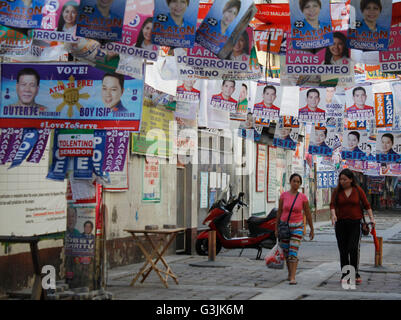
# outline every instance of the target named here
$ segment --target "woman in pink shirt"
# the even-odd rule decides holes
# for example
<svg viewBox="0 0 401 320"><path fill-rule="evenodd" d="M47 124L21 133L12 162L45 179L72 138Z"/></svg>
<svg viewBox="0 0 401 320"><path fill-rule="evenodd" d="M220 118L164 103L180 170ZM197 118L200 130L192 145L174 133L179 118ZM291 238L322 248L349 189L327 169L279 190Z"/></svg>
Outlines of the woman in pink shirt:
<svg viewBox="0 0 401 320"><path fill-rule="evenodd" d="M288 223L289 223L290 231L291 234L290 239L280 239L280 245L283 249L287 264L289 284L293 285L297 284L295 278L298 261L297 255L301 240L303 237L303 231L304 227L303 222L303 214L305 214L308 223L310 227L310 232L309 236L312 241L314 237L314 229L311 214L310 212L308 198L303 193L299 193L298 190L302 183L302 179L299 174L293 173L290 178L290 183L291 189L288 191L281 194L279 202L279 207L277 215L275 235L278 237L278 222L281 221L286 222L288 218L292 205L294 204Z"/></svg>

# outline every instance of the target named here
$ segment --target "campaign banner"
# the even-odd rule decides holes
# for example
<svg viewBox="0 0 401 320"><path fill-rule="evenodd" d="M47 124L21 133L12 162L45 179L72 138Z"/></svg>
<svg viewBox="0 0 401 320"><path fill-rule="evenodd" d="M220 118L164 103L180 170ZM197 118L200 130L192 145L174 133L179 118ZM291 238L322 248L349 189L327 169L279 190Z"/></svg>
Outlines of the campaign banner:
<svg viewBox="0 0 401 320"><path fill-rule="evenodd" d="M366 160L366 153L368 137L368 133L367 130L345 130L343 137L343 148L341 154L342 159L355 160Z"/></svg>
<svg viewBox="0 0 401 320"><path fill-rule="evenodd" d="M10 93L1 99L0 110L0 127L7 127L12 126L22 128L26 127L45 128L80 129L116 129L138 131L141 117L143 85L143 80L133 79L122 75L106 73L96 68L87 65L71 64L3 64L1 70L1 91Z"/></svg>
<svg viewBox="0 0 401 320"><path fill-rule="evenodd" d="M92 157L93 153L94 145L94 135L93 130L63 130L63 129L59 131L58 139L59 155L62 157L66 156L79 157Z"/></svg>
<svg viewBox="0 0 401 320"><path fill-rule="evenodd" d="M338 176L336 172L334 171L317 171L317 186L319 189L324 188L336 188L338 184Z"/></svg>
<svg viewBox="0 0 401 320"><path fill-rule="evenodd" d="M361 160L345 160L345 164L347 168L352 169L350 170L363 173L366 171L367 167L367 161Z"/></svg>
<svg viewBox="0 0 401 320"><path fill-rule="evenodd" d="M123 171L127 152L129 144L129 139L130 133L127 131L109 130L106 134L105 153L102 168L103 171L108 172Z"/></svg>
<svg viewBox="0 0 401 320"><path fill-rule="evenodd" d="M43 15L42 16L42 11L45 5L45 0L16 0L14 1L2 1L0 4L0 24L16 28L28 28L26 29L40 28Z"/></svg>
<svg viewBox="0 0 401 320"><path fill-rule="evenodd" d="M308 149L308 153L327 156L331 156L333 152L333 147L337 137L335 127L313 126L311 134L311 138L310 143Z"/></svg>
<svg viewBox="0 0 401 320"><path fill-rule="evenodd" d="M401 164L399 163L388 163L386 164L382 164L380 167L380 176L389 176L400 177L401 175Z"/></svg>
<svg viewBox="0 0 401 320"><path fill-rule="evenodd" d="M199 0L155 0L155 6L153 19L152 38L152 42L159 45L174 47L189 48L193 47L195 40L196 25L197 21L199 6Z"/></svg>
<svg viewBox="0 0 401 320"><path fill-rule="evenodd" d="M332 25L330 11L330 2L317 0L309 1L289 0L290 15L291 21L291 35L293 47L300 50L313 49L325 47L333 44Z"/></svg>
<svg viewBox="0 0 401 320"><path fill-rule="evenodd" d="M111 41L118 41L122 40L122 32L124 20L124 16L126 4L126 0L111 0L106 2L94 0L81 0L78 12L78 17L76 35L81 37L106 40Z"/></svg>
<svg viewBox="0 0 401 320"><path fill-rule="evenodd" d="M276 53L274 54L279 54L281 50L282 43L285 38L284 37L285 33L283 29L274 27L266 27L266 30L254 30L254 40L256 47L258 51Z"/></svg>
<svg viewBox="0 0 401 320"><path fill-rule="evenodd" d="M332 45L328 46L324 49L315 52L299 50L294 47L292 41L287 41L286 62L286 72L289 74L316 75L328 75L345 76L350 75L353 71L353 64L350 57L350 50L347 46L346 39L346 32L336 31L333 35L333 41Z"/></svg>
<svg viewBox="0 0 401 320"><path fill-rule="evenodd" d="M383 163L390 163L401 162L401 133L392 131L378 131L376 138L376 161Z"/></svg>
<svg viewBox="0 0 401 320"><path fill-rule="evenodd" d="M381 163L371 161L367 161L365 169L363 172L364 175L369 176L379 176L380 174L380 169L382 165Z"/></svg>
<svg viewBox="0 0 401 320"><path fill-rule="evenodd" d="M26 35L14 29L4 26L0 25L0 52L2 55L6 54L18 57L24 55L29 52L32 44L32 39Z"/></svg>
<svg viewBox="0 0 401 320"><path fill-rule="evenodd" d="M38 163L42 158L42 157L47 145L48 138L51 132L51 129L38 129L38 138L27 160L27 162Z"/></svg>
<svg viewBox="0 0 401 320"><path fill-rule="evenodd" d="M92 179L92 175L94 170L92 158L90 157L74 157L73 160L73 175L74 179L88 179L86 180Z"/></svg>
<svg viewBox="0 0 401 320"><path fill-rule="evenodd" d="M92 158L92 162L94 173L98 176L102 177L106 174L102 171L102 165L104 160L106 141L106 137L107 131L105 130L95 130L94 133L94 149Z"/></svg>
<svg viewBox="0 0 401 320"><path fill-rule="evenodd" d="M36 29L32 30L32 37L35 39L49 41L70 42L74 42L78 41L76 34L78 12L80 0L51 0L46 2L43 11L43 17L40 29Z"/></svg>
<svg viewBox="0 0 401 320"><path fill-rule="evenodd" d="M393 95L390 91L386 93L374 93L375 99L375 109L376 127L380 128L393 127L394 108L393 99Z"/></svg>
<svg viewBox="0 0 401 320"><path fill-rule="evenodd" d="M283 121L285 120L281 117L276 127L273 140L273 146L279 147L284 149L295 150L298 142L299 127L299 123L295 118L291 117L294 120L290 126Z"/></svg>
<svg viewBox="0 0 401 320"><path fill-rule="evenodd" d="M110 52L114 52L120 54L149 60L156 61L158 56L159 47L152 42L152 32L153 20L154 2L147 0L127 0L126 4L122 34L122 40L118 42L109 42L102 44L101 48Z"/></svg>
<svg viewBox="0 0 401 320"><path fill-rule="evenodd" d="M196 68L225 69L240 72L246 72L249 68L250 57L253 41L253 29L248 27L241 35L237 42L236 42L230 55L224 60L217 57L214 53L199 45L194 45L194 47L188 49L187 65Z"/></svg>
<svg viewBox="0 0 401 320"><path fill-rule="evenodd" d="M379 52L380 66L380 70L383 72L388 72L397 73L401 72L401 27L391 27L390 32L390 39L389 43L388 50Z"/></svg>
<svg viewBox="0 0 401 320"><path fill-rule="evenodd" d="M58 137L60 130L56 129L53 134L50 141L51 149L49 152L49 162L48 173L46 177L48 179L62 181L65 179L68 167L70 157L64 157L60 156L59 152L58 141Z"/></svg>
<svg viewBox="0 0 401 320"><path fill-rule="evenodd" d="M300 99L299 97L300 104L300 108L298 112L298 120L301 122L310 122L308 123L324 122L326 118L326 88L300 88Z"/></svg>
<svg viewBox="0 0 401 320"><path fill-rule="evenodd" d="M39 135L39 133L37 129L29 128L24 128L22 136L23 136L22 141L22 142L19 146L18 150L12 160L12 165L11 163L10 169L14 167L19 166L25 159L32 150L36 143L38 139Z"/></svg>
<svg viewBox="0 0 401 320"><path fill-rule="evenodd" d="M348 121L358 121L369 120L374 119L375 115L375 110L373 106L374 102L374 97L372 91L372 87L369 83L369 85L361 85L350 88L345 88L346 100L346 116L348 119Z"/></svg>
<svg viewBox="0 0 401 320"><path fill-rule="evenodd" d="M261 118L271 120L278 120L280 114L281 98L281 87L275 83L270 83L262 81L258 81L257 86L254 106L253 107L253 114L255 118Z"/></svg>
<svg viewBox="0 0 401 320"><path fill-rule="evenodd" d="M20 136L22 136L23 130L24 129L5 128L1 130L0 143L0 165L4 165L6 162L10 162L12 161L11 154L13 150L15 150L14 144L15 145L16 145L18 151L19 145L18 141Z"/></svg>
<svg viewBox="0 0 401 320"><path fill-rule="evenodd" d="M353 49L366 50L384 51L388 49L390 34L390 29L392 17L392 0L360 1L362 0L351 0L351 6L355 15L355 21L351 21L350 28L348 32L348 46Z"/></svg>
<svg viewBox="0 0 401 320"><path fill-rule="evenodd" d="M231 0L225 0L223 1L215 1L209 11L207 15L197 30L196 33L195 41L203 47L211 51L221 59L226 59L232 51L233 47L240 37L257 11L257 10L252 0L235 1Z"/></svg>

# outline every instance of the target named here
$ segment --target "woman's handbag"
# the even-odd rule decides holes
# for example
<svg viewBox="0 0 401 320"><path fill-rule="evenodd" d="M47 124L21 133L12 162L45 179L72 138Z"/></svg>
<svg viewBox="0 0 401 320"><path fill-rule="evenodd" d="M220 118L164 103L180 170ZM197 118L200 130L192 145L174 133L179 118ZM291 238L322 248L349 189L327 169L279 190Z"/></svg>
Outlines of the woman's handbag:
<svg viewBox="0 0 401 320"><path fill-rule="evenodd" d="M364 221L361 221L361 231L364 236L370 235L369 234L370 232L369 223L366 222L364 214L364 208L361 197L360 193L358 188L357 187L358 192L360 205L362 212L362 220Z"/></svg>
<svg viewBox="0 0 401 320"><path fill-rule="evenodd" d="M278 232L278 238L281 240L285 240L290 239L290 232L289 221L293 208L294 205L298 196L299 192L298 192L295 197L294 201L292 205L286 222L282 221L279 221Z"/></svg>

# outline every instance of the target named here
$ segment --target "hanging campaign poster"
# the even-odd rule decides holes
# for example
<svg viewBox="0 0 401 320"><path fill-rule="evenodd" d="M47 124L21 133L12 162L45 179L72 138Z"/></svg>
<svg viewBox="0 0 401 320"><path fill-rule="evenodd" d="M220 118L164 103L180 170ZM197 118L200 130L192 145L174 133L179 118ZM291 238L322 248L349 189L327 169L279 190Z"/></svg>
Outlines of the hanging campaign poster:
<svg viewBox="0 0 401 320"><path fill-rule="evenodd" d="M13 1L2 1L0 7L0 24L3 25L18 28L25 28L29 29L36 28L40 28L43 16L42 11L45 5L46 0L17 0Z"/></svg>
<svg viewBox="0 0 401 320"><path fill-rule="evenodd" d="M53 1L47 1L45 7L44 5L42 23L40 29L36 29L32 30L32 37L39 40L69 42L75 42L79 39L75 36L76 33L78 12L80 0L55 0Z"/></svg>
<svg viewBox="0 0 401 320"><path fill-rule="evenodd" d="M361 160L345 160L345 164L347 168L351 169L353 171L364 173L367 169L367 161Z"/></svg>
<svg viewBox="0 0 401 320"><path fill-rule="evenodd" d="M326 97L326 89L322 88L300 88L300 99L299 97L300 104L300 108L298 114L298 120L301 122L310 122L314 123L319 122L324 122L326 118Z"/></svg>
<svg viewBox="0 0 401 320"><path fill-rule="evenodd" d="M336 172L334 171L317 171L317 187L320 188L333 188L337 187L338 183L338 176Z"/></svg>
<svg viewBox="0 0 401 320"><path fill-rule="evenodd" d="M153 21L152 38L152 42L159 45L174 47L189 48L193 47L195 39L196 25L199 7L199 0L155 0L155 5Z"/></svg>
<svg viewBox="0 0 401 320"><path fill-rule="evenodd" d="M262 81L258 81L256 93L255 103L253 107L253 113L254 117L266 119L271 120L277 120L280 114L281 96L281 87L275 83L269 83Z"/></svg>
<svg viewBox="0 0 401 320"><path fill-rule="evenodd" d="M368 137L368 133L367 130L345 130L343 137L343 148L340 156L344 159L355 160L366 160L366 153Z"/></svg>
<svg viewBox="0 0 401 320"><path fill-rule="evenodd" d="M209 11L207 15L197 30L195 41L203 47L209 50L222 59L226 59L232 51L234 46L249 23L257 11L257 10L252 0L245 0L241 1L237 0L225 0L223 1L215 1Z"/></svg>
<svg viewBox="0 0 401 320"><path fill-rule="evenodd" d="M224 60L218 58L215 54L199 45L196 45L192 48L188 49L187 65L200 69L206 68L207 69L225 69L240 72L246 72L249 68L250 57L253 41L253 29L248 27L241 35L237 42L236 42L230 55Z"/></svg>
<svg viewBox="0 0 401 320"><path fill-rule="evenodd" d="M369 176L379 176L380 174L380 168L382 165L382 164L375 161L366 161L366 167L364 171L363 172L364 175Z"/></svg>
<svg viewBox="0 0 401 320"><path fill-rule="evenodd" d="M273 146L274 146L286 149L295 150L298 142L299 124L296 118L292 117L280 117L278 124L277 123L273 141Z"/></svg>
<svg viewBox="0 0 401 320"><path fill-rule="evenodd" d="M351 0L351 5L352 9L355 13L355 21L351 21L350 28L348 32L348 43L350 48L364 50L384 51L388 49L390 34L390 29L392 17L392 0Z"/></svg>
<svg viewBox="0 0 401 320"><path fill-rule="evenodd" d="M353 121L357 120L360 121L374 119L375 111L373 106L374 102L374 99L371 85L362 85L351 88L345 88L346 100L346 116L348 119L348 121Z"/></svg>
<svg viewBox="0 0 401 320"><path fill-rule="evenodd" d="M333 32L336 31L346 31L349 29L350 11L350 0L337 0L334 2L332 2L330 8L331 12L332 26Z"/></svg>
<svg viewBox="0 0 401 320"><path fill-rule="evenodd" d="M239 96L241 91L242 83L243 82L231 80L221 80L223 81L215 80L212 86L208 82L208 101L211 108L216 110L232 112L236 112L239 101Z"/></svg>
<svg viewBox="0 0 401 320"><path fill-rule="evenodd" d="M126 0L110 0L106 1L98 0L81 0L78 12L78 17L76 35L82 37L112 41L118 41L122 40L122 32L124 20L124 15L126 4Z"/></svg>
<svg viewBox="0 0 401 320"><path fill-rule="evenodd" d="M291 0L289 2L290 7L291 29L291 35L293 47L300 50L322 48L333 44L332 25L330 11L330 1L311 0L307 1Z"/></svg>
<svg viewBox="0 0 401 320"><path fill-rule="evenodd" d="M258 51L275 53L275 54L279 54L281 50L281 46L284 39L285 32L282 28L270 27L265 27L264 30L254 30L254 39L256 47Z"/></svg>
<svg viewBox="0 0 401 320"><path fill-rule="evenodd" d="M0 25L0 51L2 55L7 54L12 55L17 57L22 56L28 53L32 44L32 39L26 35L14 29L4 26Z"/></svg>
<svg viewBox="0 0 401 320"><path fill-rule="evenodd" d="M230 120L239 121L246 121L250 99L250 83L248 82L249 83L242 82L239 94L239 96L236 109L234 112L230 112Z"/></svg>
<svg viewBox="0 0 401 320"><path fill-rule="evenodd" d="M139 131L142 107L143 80L134 79L118 74L106 73L89 65L71 64L3 64L1 70L1 91L7 94L1 99L0 112L0 127L23 127L77 129L118 129L134 131Z"/></svg>
<svg viewBox="0 0 401 320"><path fill-rule="evenodd" d="M382 72L401 73L401 27L391 27L390 32L390 38L388 50L379 52L380 65L380 69Z"/></svg>
<svg viewBox="0 0 401 320"><path fill-rule="evenodd" d="M336 132L339 133L343 132L344 126L344 121L345 99L345 92L340 88L332 87L328 87L330 88L326 88L326 125L332 127L334 126L336 128Z"/></svg>
<svg viewBox="0 0 401 320"><path fill-rule="evenodd" d="M337 77L349 75L353 70L353 65L350 56L350 50L347 46L346 41L346 32L340 32L338 31L333 33L333 43L325 48L315 53L313 52L295 49L291 41L288 42L286 54L286 72L289 74L316 75L336 75Z"/></svg>
<svg viewBox="0 0 401 320"><path fill-rule="evenodd" d="M379 131L377 135L376 150L376 158L377 162L388 163L401 162L401 133L392 131Z"/></svg>
<svg viewBox="0 0 401 320"><path fill-rule="evenodd" d="M178 81L178 84L176 94L176 100L180 102L197 103L200 101L200 82L195 79L187 79L189 80Z"/></svg>
<svg viewBox="0 0 401 320"><path fill-rule="evenodd" d="M142 191L142 202L160 202L161 198L161 169L160 162L157 157L144 157L143 160L143 168Z"/></svg>
<svg viewBox="0 0 401 320"><path fill-rule="evenodd" d="M386 163L388 164L383 163L382 164L380 167L380 176L389 176L400 177L401 175L401 164L397 163Z"/></svg>
<svg viewBox="0 0 401 320"><path fill-rule="evenodd" d="M375 109L376 127L379 128L386 128L386 127L390 128L393 126L394 114L393 94L390 92L385 93L374 93L375 99Z"/></svg>
<svg viewBox="0 0 401 320"><path fill-rule="evenodd" d="M308 149L308 153L328 156L332 155L334 143L337 137L335 127L313 126L311 134L311 138L310 143Z"/></svg>
<svg viewBox="0 0 401 320"><path fill-rule="evenodd" d="M107 42L103 44L101 48L105 50L123 55L155 61L157 60L159 47L153 43L151 38L152 34L153 16L154 5L153 1L145 0L127 0L126 4L122 34L122 40L118 42Z"/></svg>
<svg viewBox="0 0 401 320"><path fill-rule="evenodd" d="M372 140L368 140L366 147L366 161L372 162L376 162L376 142Z"/></svg>

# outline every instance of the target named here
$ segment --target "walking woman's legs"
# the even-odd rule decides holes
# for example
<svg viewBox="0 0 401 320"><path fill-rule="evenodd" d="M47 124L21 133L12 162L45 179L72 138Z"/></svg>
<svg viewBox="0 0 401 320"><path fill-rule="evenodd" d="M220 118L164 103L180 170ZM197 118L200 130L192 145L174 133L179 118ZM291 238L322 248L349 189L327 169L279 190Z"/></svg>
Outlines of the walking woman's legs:
<svg viewBox="0 0 401 320"><path fill-rule="evenodd" d="M348 247L350 258L350 265L352 265L355 269L356 274L356 278L360 278L359 271L359 267L360 247L361 233L360 220L352 220L350 222L349 235L350 235L349 240L349 247Z"/></svg>
<svg viewBox="0 0 401 320"><path fill-rule="evenodd" d="M287 263L288 267L290 284L296 284L295 278L298 262L297 254L298 256L298 251L303 235L303 223L292 226L290 224L291 236L289 246L288 256Z"/></svg>
<svg viewBox="0 0 401 320"><path fill-rule="evenodd" d="M338 247L340 255L340 259L341 271L345 265L349 265L350 264L349 253L349 232L348 227L349 221L347 220L338 220L335 225L335 232L337 240ZM346 275L344 274L341 276L343 277Z"/></svg>

